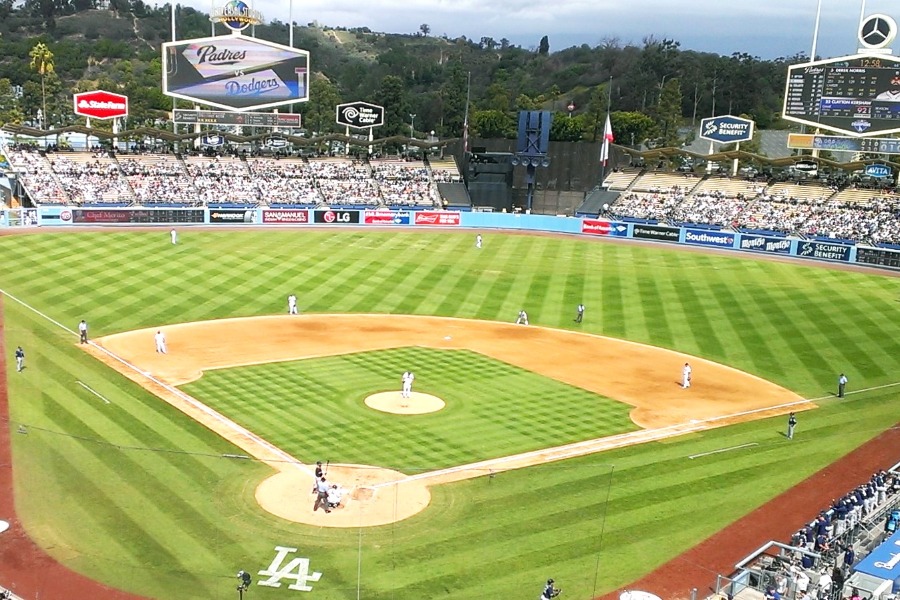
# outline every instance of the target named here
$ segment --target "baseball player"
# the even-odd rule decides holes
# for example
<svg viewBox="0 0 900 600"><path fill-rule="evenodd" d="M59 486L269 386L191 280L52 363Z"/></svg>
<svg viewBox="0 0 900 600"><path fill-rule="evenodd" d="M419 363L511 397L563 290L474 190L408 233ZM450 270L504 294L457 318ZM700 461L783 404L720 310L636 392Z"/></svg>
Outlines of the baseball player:
<svg viewBox="0 0 900 600"><path fill-rule="evenodd" d="M793 439L794 432L797 422L794 411L789 414L787 433L787 439Z"/></svg>
<svg viewBox="0 0 900 600"><path fill-rule="evenodd" d="M17 372L21 372L24 368L24 362L25 356L24 351L21 346L17 346L15 353L16 364L17 368Z"/></svg>
<svg viewBox="0 0 900 600"><path fill-rule="evenodd" d="M515 323L518 324L522 324L527 325L529 324L528 319L527 313L524 309L519 311L517 319Z"/></svg>
<svg viewBox="0 0 900 600"><path fill-rule="evenodd" d="M686 362L682 370L682 387L685 389L691 387L691 381L692 369L690 365Z"/></svg>
<svg viewBox="0 0 900 600"><path fill-rule="evenodd" d="M154 337L155 338L156 350L157 353L167 354L166 337L164 333L160 330L158 330Z"/></svg>
<svg viewBox="0 0 900 600"><path fill-rule="evenodd" d="M838 397L843 399L845 391L845 387L848 381L848 380L844 373L841 373L839 377L838 384Z"/></svg>
<svg viewBox="0 0 900 600"><path fill-rule="evenodd" d="M288 304L289 314L293 315L298 314L297 307L297 298L295 294L291 293L288 297Z"/></svg>
<svg viewBox="0 0 900 600"><path fill-rule="evenodd" d="M482 238L481 234L477 234L476 237L476 248L481 249L482 247Z"/></svg>
<svg viewBox="0 0 900 600"><path fill-rule="evenodd" d="M540 600L550 600L556 597L561 593L560 589L554 587L554 581L552 578L547 580L547 583L542 593Z"/></svg>
<svg viewBox="0 0 900 600"><path fill-rule="evenodd" d="M88 342L88 326L85 320L83 318L79 323L78 327L80 339L80 343L84 344Z"/></svg>
<svg viewBox="0 0 900 600"><path fill-rule="evenodd" d="M585 309L585 305L584 307L583 303L579 303L577 307L577 313L574 322L578 323L582 323L583 316Z"/></svg>
<svg viewBox="0 0 900 600"><path fill-rule="evenodd" d="M405 371L401 378L402 384L402 389L401 396L404 398L411 398L411 389L415 376L411 371Z"/></svg>
<svg viewBox="0 0 900 600"><path fill-rule="evenodd" d="M177 244L178 236L177 232L174 228L170 231L171 242L172 246Z"/></svg>

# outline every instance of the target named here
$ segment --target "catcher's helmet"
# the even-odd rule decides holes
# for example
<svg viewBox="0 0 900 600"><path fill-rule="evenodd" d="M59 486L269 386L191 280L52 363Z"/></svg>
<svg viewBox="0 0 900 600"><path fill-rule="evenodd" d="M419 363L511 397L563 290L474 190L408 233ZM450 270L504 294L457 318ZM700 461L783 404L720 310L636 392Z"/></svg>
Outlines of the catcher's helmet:
<svg viewBox="0 0 900 600"><path fill-rule="evenodd" d="M555 581L551 578L552 579L548 579L547 582L548 585L552 585L554 582Z"/></svg>

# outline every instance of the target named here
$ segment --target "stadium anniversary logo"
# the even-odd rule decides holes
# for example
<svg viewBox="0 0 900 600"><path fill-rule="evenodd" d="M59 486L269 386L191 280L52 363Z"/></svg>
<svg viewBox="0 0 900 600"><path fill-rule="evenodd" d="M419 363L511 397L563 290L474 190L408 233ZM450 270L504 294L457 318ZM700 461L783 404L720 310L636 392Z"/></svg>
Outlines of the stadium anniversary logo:
<svg viewBox="0 0 900 600"><path fill-rule="evenodd" d="M257 25L263 23L263 17L262 13L251 8L247 4L241 0L231 0L221 8L213 10L209 18L213 23L221 23L230 29L235 32L239 32L253 25Z"/></svg>

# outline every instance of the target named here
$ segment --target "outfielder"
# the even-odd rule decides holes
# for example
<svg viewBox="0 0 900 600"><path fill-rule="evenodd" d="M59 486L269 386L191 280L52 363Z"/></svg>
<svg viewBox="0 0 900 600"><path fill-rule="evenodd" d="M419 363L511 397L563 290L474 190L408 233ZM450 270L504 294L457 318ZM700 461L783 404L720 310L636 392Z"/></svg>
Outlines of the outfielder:
<svg viewBox="0 0 900 600"><path fill-rule="evenodd" d="M170 232L171 241L172 245L176 245L177 244L178 236L177 231L173 228Z"/></svg>
<svg viewBox="0 0 900 600"><path fill-rule="evenodd" d="M482 238L481 234L477 234L476 237L476 248L481 249L482 247Z"/></svg>
<svg viewBox="0 0 900 600"><path fill-rule="evenodd" d="M520 310L517 319L515 323L518 324L522 324L527 325L529 324L528 319L527 313L523 310Z"/></svg>
<svg viewBox="0 0 900 600"><path fill-rule="evenodd" d="M686 362L682 370L682 387L685 389L691 387L691 381L692 369L690 365Z"/></svg>
<svg viewBox="0 0 900 600"><path fill-rule="evenodd" d="M158 330L154 337L155 338L156 350L157 353L167 354L166 335L160 330Z"/></svg>
<svg viewBox="0 0 900 600"><path fill-rule="evenodd" d="M295 294L291 293L288 297L288 304L289 314L293 315L298 314L297 307L297 298Z"/></svg>
<svg viewBox="0 0 900 600"><path fill-rule="evenodd" d="M401 396L404 398L411 398L411 389L415 376L411 371L405 371L401 378L402 384L402 389Z"/></svg>
<svg viewBox="0 0 900 600"><path fill-rule="evenodd" d="M17 372L21 372L24 368L24 363L25 355L24 351L21 346L17 346L15 353Z"/></svg>

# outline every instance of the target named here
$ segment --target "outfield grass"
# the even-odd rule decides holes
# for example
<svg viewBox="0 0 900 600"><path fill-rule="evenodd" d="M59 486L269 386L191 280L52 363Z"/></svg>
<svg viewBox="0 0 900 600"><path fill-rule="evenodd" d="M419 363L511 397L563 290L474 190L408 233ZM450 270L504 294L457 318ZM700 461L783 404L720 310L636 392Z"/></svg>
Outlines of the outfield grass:
<svg viewBox="0 0 900 600"><path fill-rule="evenodd" d="M396 525L356 531L331 530L284 523L260 510L253 499L254 486L271 471L258 463L221 458L237 449L76 349L74 336L8 299L5 303L7 351L22 343L29 357L25 373L9 373L13 432L22 424L29 433L13 435L17 508L32 535L62 561L98 580L158 598L232 598L237 569L255 572L269 565L276 545L296 547L323 576L313 586L317 599L365 598L519 598L537 594L542 581L553 575L573 600L621 586L692 545L900 420L896 388L866 392L801 415L796 439L789 444L782 435L783 419L762 421L435 488L430 509ZM296 291L302 312L429 314L509 321L524 307L534 324L570 328L578 301L587 305L583 330L677 349L747 370L812 398L832 393L840 370L850 377L850 390L889 384L900 379L900 319L896 319L898 280L871 274L849 273L803 264L762 262L736 256L711 256L669 249L595 243L580 239L487 234L482 251L473 249L472 234L339 231L183 231L177 248L160 232L44 234L0 238L6 256L30 258L1 264L0 287L72 329L85 317L94 336L173 322L285 312L287 293ZM252 367L266 395L298 401L313 392L266 382L268 369L285 369L319 385L322 365L339 370L342 361L373 386L389 375L394 388L397 368L360 370L353 356L325 360L313 370L301 363ZM488 450L463 437L443 455L438 444L429 444L422 464L452 464ZM316 432L294 438L296 446L318 456L325 437L341 430L321 412L301 413L296 418L315 420ZM348 443L347 454L407 463L408 456L365 444ZM688 461L687 455L750 442L758 443L753 452L731 452ZM577 412L559 416L567 436L593 429ZM446 377L446 394L477 395L477 384ZM291 598L298 592L253 586L254 598ZM424 415L422 421L448 437L457 425ZM527 446L524 432L514 428L506 444ZM235 400L215 387L208 395L225 404ZM76 384L80 380L110 400L108 405ZM346 371L328 385L348 391ZM284 425L259 434L290 437ZM552 415L542 412L525 416L540 424ZM505 410L522 410L511 393ZM468 418L484 420L495 413L472 412ZM262 425L265 415L246 415ZM193 385L213 385L211 376Z"/></svg>

